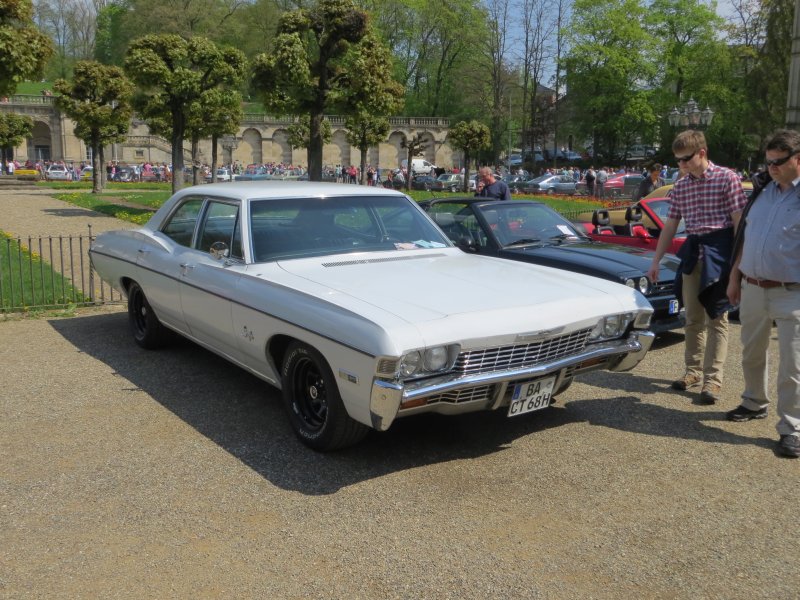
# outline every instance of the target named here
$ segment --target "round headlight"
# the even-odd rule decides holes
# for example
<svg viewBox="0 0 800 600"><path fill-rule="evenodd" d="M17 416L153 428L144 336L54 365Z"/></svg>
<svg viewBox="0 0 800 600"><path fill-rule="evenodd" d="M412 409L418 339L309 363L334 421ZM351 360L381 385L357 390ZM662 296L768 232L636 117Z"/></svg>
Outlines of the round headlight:
<svg viewBox="0 0 800 600"><path fill-rule="evenodd" d="M618 334L620 326L620 316L618 315L607 316L606 319L603 334L604 337L614 337Z"/></svg>
<svg viewBox="0 0 800 600"><path fill-rule="evenodd" d="M425 351L424 362L425 369L429 371L439 371L445 368L447 364L448 358L447 347L433 347L435 348L430 348Z"/></svg>
<svg viewBox="0 0 800 600"><path fill-rule="evenodd" d="M632 278L628 278L629 279L626 279L625 284L628 288L629 287L633 289L636 289L636 283Z"/></svg>
<svg viewBox="0 0 800 600"><path fill-rule="evenodd" d="M643 276L639 278L638 283L638 287L639 291L643 294L646 294L648 290L649 286L649 282L647 278L648 277Z"/></svg>
<svg viewBox="0 0 800 600"><path fill-rule="evenodd" d="M411 376L419 370L422 364L422 357L419 351L414 351L405 355L400 366L400 373L404 376Z"/></svg>

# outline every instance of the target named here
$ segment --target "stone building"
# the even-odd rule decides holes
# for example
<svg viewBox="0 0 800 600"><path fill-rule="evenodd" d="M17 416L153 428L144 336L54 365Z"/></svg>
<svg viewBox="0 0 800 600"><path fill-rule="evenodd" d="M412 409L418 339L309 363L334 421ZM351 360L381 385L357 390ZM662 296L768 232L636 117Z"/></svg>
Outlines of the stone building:
<svg viewBox="0 0 800 600"><path fill-rule="evenodd" d="M15 95L2 100L0 110L28 115L34 119L33 136L12 151L15 160L60 160L77 163L91 159L91 152L74 133L74 123L57 109L52 96ZM220 139L218 146L218 164L228 164L235 161L243 165L276 162L306 166L307 156L305 148L294 148L289 144L287 127L293 123L294 119L278 119L260 114L246 114L237 134ZM419 134L427 144L421 157L436 165L447 168L462 166L462 154L451 149L447 142L449 119L439 118L390 117L390 135L376 147L370 148L367 154L367 163L384 168L397 168L405 157L404 141ZM134 119L125 141L106 148L104 158L130 164L147 162L162 163L171 161L171 146L167 140L150 134L149 128L144 122ZM329 116L333 134L331 142L325 145L323 152L323 163L330 166L360 164L360 151L347 142L343 116ZM199 162L211 164L211 140L201 140ZM191 158L188 141L184 148L184 161L189 165Z"/></svg>

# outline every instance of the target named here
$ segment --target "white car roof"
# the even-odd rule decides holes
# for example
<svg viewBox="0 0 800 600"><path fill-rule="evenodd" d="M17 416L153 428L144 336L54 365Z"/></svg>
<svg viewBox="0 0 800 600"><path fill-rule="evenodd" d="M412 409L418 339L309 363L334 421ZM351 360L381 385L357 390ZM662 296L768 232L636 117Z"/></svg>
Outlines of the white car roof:
<svg viewBox="0 0 800 600"><path fill-rule="evenodd" d="M237 181L188 187L179 190L174 197L182 197L186 195L200 194L204 196L217 196L242 199L273 198L277 197L284 198L360 196L405 196L401 192L377 186L344 185L339 183L329 183L298 181L268 180L264 181L244 182Z"/></svg>

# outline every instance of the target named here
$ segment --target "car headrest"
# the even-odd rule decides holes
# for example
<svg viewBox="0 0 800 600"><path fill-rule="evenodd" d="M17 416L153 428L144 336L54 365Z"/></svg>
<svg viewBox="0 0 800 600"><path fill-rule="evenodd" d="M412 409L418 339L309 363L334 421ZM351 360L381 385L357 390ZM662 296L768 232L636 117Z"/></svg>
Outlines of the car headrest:
<svg viewBox="0 0 800 600"><path fill-rule="evenodd" d="M631 206L626 209L625 220L630 223L641 221L643 215L642 210L640 206L636 205L637 206Z"/></svg>
<svg viewBox="0 0 800 600"><path fill-rule="evenodd" d="M447 227L453 225L455 222L455 217L453 213L443 212L436 213L432 213L435 222L441 227Z"/></svg>
<svg viewBox="0 0 800 600"><path fill-rule="evenodd" d="M610 215L607 209L598 209L593 212L592 217L592 224L597 227L598 226L605 226L609 225L610 221Z"/></svg>

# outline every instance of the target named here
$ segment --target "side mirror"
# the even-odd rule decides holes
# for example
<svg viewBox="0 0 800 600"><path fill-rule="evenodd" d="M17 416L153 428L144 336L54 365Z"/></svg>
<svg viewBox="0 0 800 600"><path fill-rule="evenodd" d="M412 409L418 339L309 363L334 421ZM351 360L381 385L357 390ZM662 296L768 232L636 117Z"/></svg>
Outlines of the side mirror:
<svg viewBox="0 0 800 600"><path fill-rule="evenodd" d="M457 245L462 251L470 253L477 253L480 248L479 244L470 236L462 236L457 240Z"/></svg>
<svg viewBox="0 0 800 600"><path fill-rule="evenodd" d="M212 257L218 260L223 260L229 256L229 249L227 244L221 241L217 241L212 244L209 251Z"/></svg>

